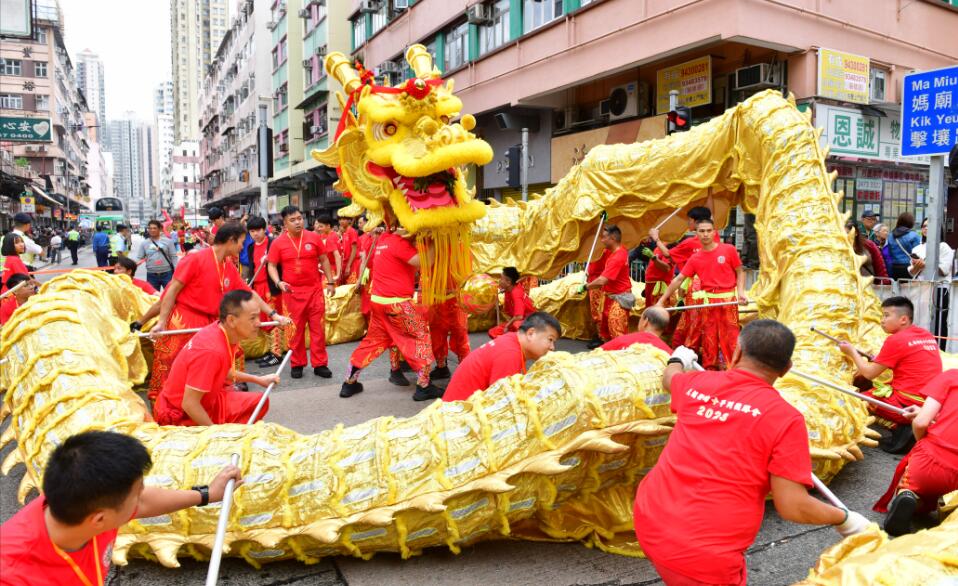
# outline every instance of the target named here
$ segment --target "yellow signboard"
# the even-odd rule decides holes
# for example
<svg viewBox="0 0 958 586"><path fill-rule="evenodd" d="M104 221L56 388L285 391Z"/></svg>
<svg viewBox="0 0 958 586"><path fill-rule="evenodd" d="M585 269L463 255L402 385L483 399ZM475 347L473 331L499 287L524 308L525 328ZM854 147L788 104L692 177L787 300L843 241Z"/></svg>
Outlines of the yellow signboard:
<svg viewBox="0 0 958 586"><path fill-rule="evenodd" d="M20 211L26 213L36 213L35 198L31 196L21 195L20 198Z"/></svg>
<svg viewBox="0 0 958 586"><path fill-rule="evenodd" d="M678 105L693 107L710 104L712 100L711 56L706 56L657 71L656 97L658 114L665 114L669 112L669 94L671 90L678 90Z"/></svg>
<svg viewBox="0 0 958 586"><path fill-rule="evenodd" d="M870 63L869 58L839 51L823 48L819 48L818 53L818 96L854 103L869 104L869 91Z"/></svg>

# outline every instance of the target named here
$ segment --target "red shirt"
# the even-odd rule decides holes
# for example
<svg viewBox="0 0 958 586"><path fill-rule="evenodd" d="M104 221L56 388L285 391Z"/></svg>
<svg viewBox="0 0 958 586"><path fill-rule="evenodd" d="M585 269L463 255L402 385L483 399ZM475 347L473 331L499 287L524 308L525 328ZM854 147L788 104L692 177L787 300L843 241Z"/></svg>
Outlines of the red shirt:
<svg viewBox="0 0 958 586"><path fill-rule="evenodd" d="M642 548L654 563L701 581L720 583L737 583L745 563L744 554L758 533L765 509L765 498L770 490L770 476L775 475L811 487L811 464L808 434L803 416L762 379L743 370L735 369L727 372L689 372L673 376L671 384L671 408L679 418L657 463L638 487L634 509L634 525Z"/></svg>
<svg viewBox="0 0 958 586"><path fill-rule="evenodd" d="M924 387L929 381L940 374L943 367L936 340L928 331L920 327L912 325L888 337L874 361L893 370L891 386L896 390L925 397Z"/></svg>
<svg viewBox="0 0 958 586"><path fill-rule="evenodd" d="M14 274L22 273L23 274L28 274L28 270L26 266L22 261L19 256L13 255L4 257L4 262L2 272L2 286L0 286L0 292L7 290L6 283Z"/></svg>
<svg viewBox="0 0 958 586"><path fill-rule="evenodd" d="M650 332L635 332L617 337L602 345L601 348L607 351L619 350L627 348L637 343L649 344L667 353L671 354L672 350L661 338Z"/></svg>
<svg viewBox="0 0 958 586"><path fill-rule="evenodd" d="M383 297L412 298L415 290L415 277L416 269L407 262L419 253L414 245L401 236L391 233L384 233L379 237L373 257L376 265L375 276L371 286L371 294Z"/></svg>
<svg viewBox="0 0 958 586"><path fill-rule="evenodd" d="M703 290L708 292L727 291L736 288L736 269L741 266L741 261L736 249L732 245L720 243L711 251L700 250L692 255L681 270L681 274L687 277L698 276Z"/></svg>
<svg viewBox="0 0 958 586"><path fill-rule="evenodd" d="M601 275L609 280L602 288L603 292L611 294L619 294L631 291L631 282L628 264L628 252L624 247L620 246L616 251L610 253L605 261L605 266Z"/></svg>
<svg viewBox="0 0 958 586"><path fill-rule="evenodd" d="M608 250L603 250L599 258L589 263L588 268L586 272L587 280L592 281L603 273L607 259L610 254Z"/></svg>
<svg viewBox="0 0 958 586"><path fill-rule="evenodd" d="M505 293L504 312L511 317L526 317L536 311L534 304L527 294L525 289L522 285L516 284L511 290Z"/></svg>
<svg viewBox="0 0 958 586"><path fill-rule="evenodd" d="M682 270L685 264L694 253L703 249L700 241L694 232L691 236L681 241L669 250L669 254L678 269ZM714 236L714 241L720 244L721 240L717 231Z"/></svg>
<svg viewBox="0 0 958 586"><path fill-rule="evenodd" d="M226 418L223 411L225 388L229 383L230 372L234 365L233 358L236 346L228 344L227 337L219 322L214 322L198 331L180 352L174 361L167 379L157 400L156 408L158 421L163 420L163 424L169 424L161 415L172 409L182 412L182 419L188 420L188 416L181 410L185 389L188 386L204 393L201 402L214 424L224 423ZM174 419L173 424L179 423Z"/></svg>
<svg viewBox="0 0 958 586"><path fill-rule="evenodd" d="M327 235L319 234L325 247L325 253L330 265L330 269L335 272L336 270L335 252L339 250L340 244L340 237L334 232L329 232ZM344 258L341 262L345 262Z"/></svg>
<svg viewBox="0 0 958 586"><path fill-rule="evenodd" d="M12 294L0 301L0 325L5 324L12 316L15 310L19 307L19 303L14 294Z"/></svg>
<svg viewBox="0 0 958 586"><path fill-rule="evenodd" d="M73 568L56 551L47 531L44 518L46 505L45 497L40 495L0 526L0 583L4 586L79 586L83 584ZM109 570L112 547L117 534L115 529L100 534L85 544L80 550L66 553L91 584L97 584L97 565L101 566L99 575L105 582Z"/></svg>
<svg viewBox="0 0 958 586"><path fill-rule="evenodd" d="M157 295L158 291L148 282L137 278L131 278L132 284L139 288L146 293L152 295Z"/></svg>
<svg viewBox="0 0 958 586"><path fill-rule="evenodd" d="M216 233L218 232L219 226L218 224L214 223L213 223L210 228L209 233L211 237L215 237Z"/></svg>
<svg viewBox="0 0 958 586"><path fill-rule="evenodd" d="M349 226L344 232L339 243L339 248L344 268L344 273L348 273L358 267L359 250L358 245L358 235L356 230ZM353 266L346 266L349 260L351 249L353 245L357 245L355 256L353 262Z"/></svg>
<svg viewBox="0 0 958 586"><path fill-rule="evenodd" d="M221 263L216 262L213 247L186 256L176 265L173 278L185 284L176 297L176 304L182 304L197 312L205 314L212 320L218 319L220 301L224 293L236 289L250 290L246 283L241 277L235 264L226 259Z"/></svg>
<svg viewBox="0 0 958 586"><path fill-rule="evenodd" d="M180 246L182 248L185 242L185 232L183 229L179 229L176 233L177 235L177 239Z"/></svg>
<svg viewBox="0 0 958 586"><path fill-rule="evenodd" d="M282 268L282 280L291 286L294 291L297 287L304 288L322 287L322 280L319 269L320 255L325 253L327 249L322 236L310 231L303 230L298 238L293 238L288 231L273 241L268 253L268 261Z"/></svg>
<svg viewBox="0 0 958 586"><path fill-rule="evenodd" d="M525 373L525 361L516 332L510 332L490 341L472 352L463 360L455 371L442 397L443 401L467 400L474 392L485 390L498 380L519 373Z"/></svg>
<svg viewBox="0 0 958 586"><path fill-rule="evenodd" d="M926 436L921 440L932 444L940 450L940 454L949 466L953 468L958 468L958 369L951 369L943 372L933 379L925 388L926 395L940 403L941 407L934 421L928 428Z"/></svg>
<svg viewBox="0 0 958 586"><path fill-rule="evenodd" d="M672 270L663 270L655 263L653 259L649 259L645 273L645 283L665 281L666 282L671 281L672 274ZM653 251L654 258L658 259L665 264L668 265L669 261L665 259L664 255L656 246Z"/></svg>

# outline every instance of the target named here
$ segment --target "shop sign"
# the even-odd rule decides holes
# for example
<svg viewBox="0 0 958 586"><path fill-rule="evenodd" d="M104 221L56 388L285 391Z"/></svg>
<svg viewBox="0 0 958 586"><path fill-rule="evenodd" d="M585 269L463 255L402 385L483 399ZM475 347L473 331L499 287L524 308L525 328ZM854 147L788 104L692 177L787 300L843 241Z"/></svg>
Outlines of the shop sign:
<svg viewBox="0 0 958 586"><path fill-rule="evenodd" d="M821 139L823 146L829 147L832 154L896 162L928 164L928 157L916 157L906 158L901 155L900 145L902 128L897 112L890 112L884 117L862 115L861 110L820 104L815 104L815 126L824 129Z"/></svg>
<svg viewBox="0 0 958 586"><path fill-rule="evenodd" d="M269 214L278 214L277 201L277 196L268 196L267 205L267 209Z"/></svg>
<svg viewBox="0 0 958 586"><path fill-rule="evenodd" d="M856 199L860 202L880 202L883 188L883 181L879 178L860 178L855 181Z"/></svg>
<svg viewBox="0 0 958 586"><path fill-rule="evenodd" d="M694 60L656 71L656 90L657 114L666 114L670 111L669 98L670 90L678 90L678 105L694 107L710 104L712 99L712 93L711 56L706 56Z"/></svg>
<svg viewBox="0 0 958 586"><path fill-rule="evenodd" d="M954 145L958 145L958 65L947 68L905 75L902 108L902 121L905 131L901 141L901 151L904 156L925 155L947 155Z"/></svg>
<svg viewBox="0 0 958 586"><path fill-rule="evenodd" d="M291 197L287 194L288 195L281 195L277 197L276 205L278 209L277 213L287 206L291 204L289 202Z"/></svg>
<svg viewBox="0 0 958 586"><path fill-rule="evenodd" d="M20 211L26 213L36 213L35 198L32 196L24 195L20 197Z"/></svg>
<svg viewBox="0 0 958 586"><path fill-rule="evenodd" d="M52 142L51 133L51 122L50 118L30 118L20 117L0 116L0 141L37 142Z"/></svg>
<svg viewBox="0 0 958 586"><path fill-rule="evenodd" d="M854 103L868 104L870 96L869 77L870 62L869 58L826 48L820 48L818 52L818 96Z"/></svg>

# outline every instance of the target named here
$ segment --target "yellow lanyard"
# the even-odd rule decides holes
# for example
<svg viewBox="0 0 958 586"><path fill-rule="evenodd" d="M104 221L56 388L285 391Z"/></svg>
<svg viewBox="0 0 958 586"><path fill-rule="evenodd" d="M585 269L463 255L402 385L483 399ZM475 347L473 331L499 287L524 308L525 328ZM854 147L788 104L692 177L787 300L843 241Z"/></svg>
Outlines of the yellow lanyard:
<svg viewBox="0 0 958 586"><path fill-rule="evenodd" d="M210 249L213 256L214 264L216 267L218 278L218 283L221 289L221 293L225 293L225 286L223 276L224 271L225 273L225 257L222 265L218 262L216 258L215 249L211 247Z"/></svg>
<svg viewBox="0 0 958 586"><path fill-rule="evenodd" d="M302 232L299 239L299 246L294 245L292 238L287 231L287 236L297 254L297 261L299 261L302 246L302 242L304 235Z"/></svg>
<svg viewBox="0 0 958 586"><path fill-rule="evenodd" d="M230 363L230 367L229 376L231 380L235 382L235 365L232 345L229 343L228 335L222 325L218 325L219 328L223 334L224 340L226 344L227 352L229 356Z"/></svg>
<svg viewBox="0 0 958 586"><path fill-rule="evenodd" d="M93 586L87 577L75 562L72 557L55 544L51 538L51 544L55 552L70 566L82 583L86 586ZM97 582L97 586L103 586L102 570L96 536L92 540L93 543L94 557L96 568Z"/></svg>

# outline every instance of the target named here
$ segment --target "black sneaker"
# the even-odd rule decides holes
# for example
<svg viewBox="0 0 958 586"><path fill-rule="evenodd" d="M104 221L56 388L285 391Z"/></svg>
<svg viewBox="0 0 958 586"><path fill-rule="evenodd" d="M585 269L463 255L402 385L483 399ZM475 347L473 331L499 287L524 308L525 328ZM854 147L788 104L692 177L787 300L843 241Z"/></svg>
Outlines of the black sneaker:
<svg viewBox="0 0 958 586"><path fill-rule="evenodd" d="M911 525L912 517L917 507L918 501L916 495L912 492L907 490L903 490L895 496L891 503L883 524L883 528L890 536L900 536L911 532Z"/></svg>
<svg viewBox="0 0 958 586"><path fill-rule="evenodd" d="M331 378L332 374L331 370L325 365L321 365L323 366L314 367L313 370L314 375L324 378Z"/></svg>
<svg viewBox="0 0 958 586"><path fill-rule="evenodd" d="M595 338L587 343L587 349L592 350L598 348L604 344L603 340L599 338Z"/></svg>
<svg viewBox="0 0 958 586"><path fill-rule="evenodd" d="M279 365L281 361L278 357L271 353L268 353L257 361L258 365L262 367L268 367L275 366Z"/></svg>
<svg viewBox="0 0 958 586"><path fill-rule="evenodd" d="M451 377L451 373L448 366L438 366L432 370L430 374L430 379L434 380L443 379L447 379Z"/></svg>
<svg viewBox="0 0 958 586"><path fill-rule="evenodd" d="M401 360L400 363L400 367L403 372L413 372L412 368L405 360Z"/></svg>
<svg viewBox="0 0 958 586"><path fill-rule="evenodd" d="M363 391L363 385L358 381L353 383L343 382L339 396L343 398L348 398Z"/></svg>
<svg viewBox="0 0 958 586"><path fill-rule="evenodd" d="M915 443L915 439L910 425L899 425L892 431L891 436L881 441L879 446L881 450L887 453L899 455L903 455L908 453Z"/></svg>
<svg viewBox="0 0 958 586"><path fill-rule="evenodd" d="M297 367L291 367L291 371L290 374L291 378L296 379L301 379L303 376L304 367L299 366Z"/></svg>
<svg viewBox="0 0 958 586"><path fill-rule="evenodd" d="M444 390L430 384L424 387L417 384L415 392L413 396L413 401L423 401L441 398L444 394Z"/></svg>
<svg viewBox="0 0 958 586"><path fill-rule="evenodd" d="M389 382L397 386L407 387L411 384L409 380L405 377L401 369L397 370L391 370L388 378Z"/></svg>

